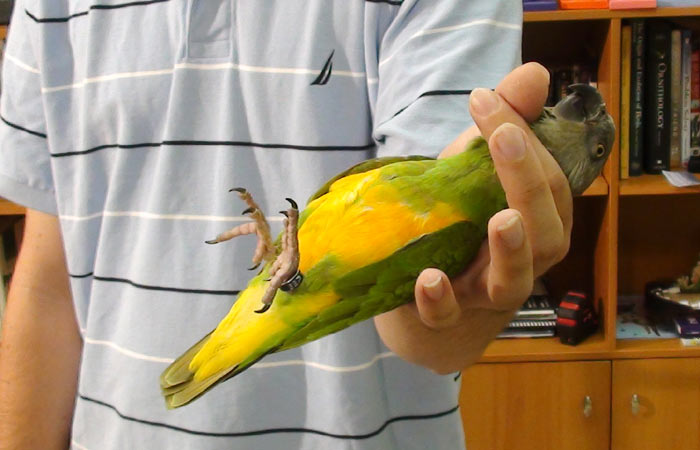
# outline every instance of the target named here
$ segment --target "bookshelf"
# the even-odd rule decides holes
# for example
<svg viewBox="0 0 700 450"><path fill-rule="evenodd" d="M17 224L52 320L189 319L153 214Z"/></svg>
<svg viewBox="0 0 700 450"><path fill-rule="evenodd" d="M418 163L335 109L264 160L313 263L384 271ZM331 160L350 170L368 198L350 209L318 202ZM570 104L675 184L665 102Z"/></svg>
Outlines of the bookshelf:
<svg viewBox="0 0 700 450"><path fill-rule="evenodd" d="M693 203L700 205L700 187L678 188L672 186L660 175L645 175L624 180L619 179L619 145L616 145L601 177L584 193L584 197L575 199L575 210L585 210L576 216L570 253L564 261L552 269L555 299L571 286L582 287L573 278L589 278L582 283L586 291L593 294L602 317L602 325L597 334L575 347L560 344L557 338L510 340L497 340L490 345L481 359L482 363L528 361L557 361L651 357L700 357L700 347L684 347L676 338L663 342L656 340L616 340L615 323L618 293L641 293L638 280L633 292L619 292L621 280L623 291L627 288L619 266L636 257L651 269L643 272L650 277L656 264L650 264L629 239L621 241L619 234L638 226L627 223L629 216L644 230L644 215L649 205L666 206L670 214L677 204L688 208L690 219L684 214L677 218L682 222L700 218L693 210ZM629 11L591 10L566 10L524 13L523 59L543 62L597 59L599 88L619 129L620 55L621 27L623 19L642 17L662 17L680 21L683 26L700 28L700 7ZM678 230L672 228L670 232L688 240L684 249L677 238L673 243L680 251L670 250L656 263L679 270L676 274L688 272L696 255L693 242L700 252L700 234L695 235L695 227L679 225ZM652 228L659 228L660 223L674 218L665 215L652 220ZM572 34L583 39L572 49ZM643 241L643 232L638 232L635 238Z"/></svg>
<svg viewBox="0 0 700 450"><path fill-rule="evenodd" d="M621 180L619 140L601 176L585 195L574 200L574 225L571 250L565 259L549 271L549 287L554 298L559 300L568 289L582 289L591 295L601 316L601 326L596 334L574 347L561 344L558 338L514 339L496 340L489 345L478 363L464 371L460 398L467 445L471 450L517 448L523 450L611 449L616 450L700 448L700 347L686 347L677 339L616 339L617 302L620 295L642 295L645 282L687 274L700 253L700 187L675 188L661 175L647 175ZM538 61L546 65L585 63L597 68L598 86L620 130L620 59L622 23L631 18L665 18L679 26L700 32L700 7L621 11L599 10L567 10L525 13L523 31L523 61ZM688 439L682 447L673 442L677 435Z"/></svg>

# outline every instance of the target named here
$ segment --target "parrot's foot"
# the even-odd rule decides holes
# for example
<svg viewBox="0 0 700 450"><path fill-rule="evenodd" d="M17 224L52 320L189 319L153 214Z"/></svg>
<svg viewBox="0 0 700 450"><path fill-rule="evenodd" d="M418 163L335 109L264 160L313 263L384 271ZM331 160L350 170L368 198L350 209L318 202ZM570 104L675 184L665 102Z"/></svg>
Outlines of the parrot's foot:
<svg viewBox="0 0 700 450"><path fill-rule="evenodd" d="M297 229L299 213L297 204L292 199L286 198L292 207L285 211L280 212L286 216L284 223L285 229L282 236L282 247L281 252L274 261L270 269L270 279L266 290L262 298L263 307L255 312L262 313L268 310L271 306L277 289L285 291L291 291L297 288L303 280L303 274L298 270L299 258L299 249L298 244Z"/></svg>
<svg viewBox="0 0 700 450"><path fill-rule="evenodd" d="M237 236L252 234L256 234L258 238L257 246L252 260L253 266L248 270L255 270L263 260L273 260L275 255L275 248L271 236L269 224L261 210L248 191L243 188L233 188L228 192L237 191L241 199L245 201L248 207L242 214L249 214L254 221L240 225L218 235L215 239L204 241L208 244L214 244L232 239Z"/></svg>

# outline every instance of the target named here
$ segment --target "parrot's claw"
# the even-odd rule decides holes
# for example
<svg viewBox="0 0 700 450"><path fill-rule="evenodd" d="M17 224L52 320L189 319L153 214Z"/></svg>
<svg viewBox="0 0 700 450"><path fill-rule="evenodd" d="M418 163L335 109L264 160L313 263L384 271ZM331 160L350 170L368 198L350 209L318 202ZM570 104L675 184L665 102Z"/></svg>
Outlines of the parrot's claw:
<svg viewBox="0 0 700 450"><path fill-rule="evenodd" d="M253 266L248 270L254 270L260 265L263 260L268 261L272 261L276 253L270 232L270 227L264 215L255 201L246 189L240 187L236 187L229 190L229 192L237 192L240 198L248 205L247 209L243 211L241 215L250 215L253 221L239 225L219 235L215 239L204 241L208 244L214 244L228 240L238 236L250 234L256 234L258 238L257 246L252 260Z"/></svg>
<svg viewBox="0 0 700 450"><path fill-rule="evenodd" d="M292 199L290 198L286 198L286 202L287 200L291 205L293 209L298 210L298 206L296 202Z"/></svg>
<svg viewBox="0 0 700 450"><path fill-rule="evenodd" d="M290 292L299 287L303 280L303 274L298 270L299 260L299 249L297 233L297 229L299 213L297 205L293 200L287 199L293 207L281 213L286 216L285 223L285 228L282 235L282 247L280 253L270 267L269 273L270 275L267 288L261 300L263 307L255 312L262 313L269 309L273 301L278 289L286 292Z"/></svg>
<svg viewBox="0 0 700 450"><path fill-rule="evenodd" d="M261 309L253 311L256 313L263 313L267 311L271 306L271 304L265 304Z"/></svg>

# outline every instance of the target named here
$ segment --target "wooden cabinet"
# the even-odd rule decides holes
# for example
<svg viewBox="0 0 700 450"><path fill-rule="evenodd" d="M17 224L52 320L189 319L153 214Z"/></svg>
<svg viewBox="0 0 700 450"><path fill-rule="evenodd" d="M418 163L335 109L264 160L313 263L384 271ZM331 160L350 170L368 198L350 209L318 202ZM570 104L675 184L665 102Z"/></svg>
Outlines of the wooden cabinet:
<svg viewBox="0 0 700 450"><path fill-rule="evenodd" d="M514 363L477 365L464 372L460 400L468 450L498 450L502 449L535 450L599 450L608 448L610 425L611 361L588 361L583 362Z"/></svg>
<svg viewBox="0 0 700 450"><path fill-rule="evenodd" d="M613 362L612 381L612 419L611 450L650 450L667 449L700 450L700 358L680 358L674 359L618 360Z"/></svg>
<svg viewBox="0 0 700 450"><path fill-rule="evenodd" d="M480 364L464 371L460 401L468 450L700 450L700 358L669 358L593 361Z"/></svg>

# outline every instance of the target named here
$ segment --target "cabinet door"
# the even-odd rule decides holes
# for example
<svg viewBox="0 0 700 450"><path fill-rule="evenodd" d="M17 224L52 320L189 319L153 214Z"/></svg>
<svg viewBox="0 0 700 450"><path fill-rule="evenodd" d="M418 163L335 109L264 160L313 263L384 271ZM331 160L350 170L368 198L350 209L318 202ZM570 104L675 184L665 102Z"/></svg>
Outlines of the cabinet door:
<svg viewBox="0 0 700 450"><path fill-rule="evenodd" d="M460 403L468 450L529 450L605 450L609 449L610 415L611 364L607 361L585 362L553 362L486 364L475 365L464 372L460 397Z"/></svg>
<svg viewBox="0 0 700 450"><path fill-rule="evenodd" d="M612 427L612 449L617 450L652 450L665 449L700 450L700 358L621 360L613 362Z"/></svg>

